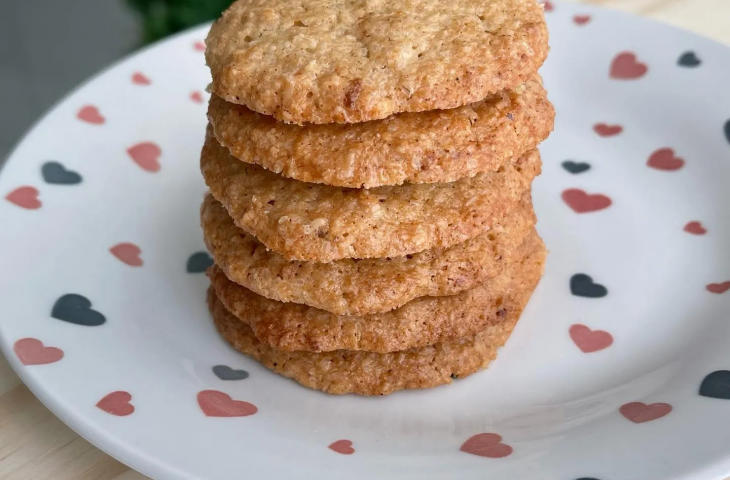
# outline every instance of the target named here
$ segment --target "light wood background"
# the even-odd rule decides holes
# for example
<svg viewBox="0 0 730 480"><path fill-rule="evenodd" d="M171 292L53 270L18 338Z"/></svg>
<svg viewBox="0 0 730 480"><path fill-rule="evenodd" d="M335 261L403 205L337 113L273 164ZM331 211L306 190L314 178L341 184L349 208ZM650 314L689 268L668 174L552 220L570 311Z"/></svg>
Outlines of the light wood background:
<svg viewBox="0 0 730 480"><path fill-rule="evenodd" d="M79 437L52 414L24 387L0 354L0 479L25 480L143 480L147 478L113 459ZM730 0L582 0L583 3L604 5L646 16L693 31L726 43L730 44Z"/></svg>

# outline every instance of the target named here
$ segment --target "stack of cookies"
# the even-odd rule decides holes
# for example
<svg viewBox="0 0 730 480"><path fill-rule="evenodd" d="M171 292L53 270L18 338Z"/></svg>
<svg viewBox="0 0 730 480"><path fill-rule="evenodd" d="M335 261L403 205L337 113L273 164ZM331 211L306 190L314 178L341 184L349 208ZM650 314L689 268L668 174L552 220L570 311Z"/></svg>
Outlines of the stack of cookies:
<svg viewBox="0 0 730 480"><path fill-rule="evenodd" d="M554 111L537 72L548 54L547 31L541 6L534 0L237 0L214 25L207 39L206 59L212 73L209 123L200 166L210 191L200 211L206 243L214 258L208 301L217 329L232 346L271 369L306 386L331 393L387 394L400 389L435 387L485 368L510 335L543 272L546 249L536 232L530 184L542 167L537 145L553 130Z"/></svg>

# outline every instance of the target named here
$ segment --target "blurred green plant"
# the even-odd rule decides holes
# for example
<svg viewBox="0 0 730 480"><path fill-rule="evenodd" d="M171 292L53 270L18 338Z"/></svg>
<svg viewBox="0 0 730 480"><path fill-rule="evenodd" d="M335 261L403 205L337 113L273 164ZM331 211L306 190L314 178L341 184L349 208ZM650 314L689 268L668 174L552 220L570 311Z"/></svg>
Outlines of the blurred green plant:
<svg viewBox="0 0 730 480"><path fill-rule="evenodd" d="M232 2L232 0L126 0L127 4L141 15L143 23L143 43L150 43L199 24L216 19Z"/></svg>

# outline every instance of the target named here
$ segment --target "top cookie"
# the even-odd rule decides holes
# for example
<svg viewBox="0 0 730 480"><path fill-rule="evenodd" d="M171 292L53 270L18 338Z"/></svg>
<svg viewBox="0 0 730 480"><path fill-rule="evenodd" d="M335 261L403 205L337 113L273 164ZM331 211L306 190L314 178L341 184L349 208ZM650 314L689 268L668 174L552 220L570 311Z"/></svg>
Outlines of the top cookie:
<svg viewBox="0 0 730 480"><path fill-rule="evenodd" d="M521 84L543 64L548 52L548 36L541 5L535 0L239 0L232 5L213 26L206 40L206 59L213 76L212 91L226 100L290 123L353 123L384 118L395 113L453 108L481 100L492 93Z"/></svg>

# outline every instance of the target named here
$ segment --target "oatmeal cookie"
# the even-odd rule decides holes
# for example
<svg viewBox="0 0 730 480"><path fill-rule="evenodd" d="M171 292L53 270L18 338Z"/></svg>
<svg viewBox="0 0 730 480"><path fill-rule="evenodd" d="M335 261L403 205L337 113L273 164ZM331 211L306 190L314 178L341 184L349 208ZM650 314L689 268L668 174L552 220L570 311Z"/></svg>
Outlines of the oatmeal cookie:
<svg viewBox="0 0 730 480"><path fill-rule="evenodd" d="M418 297L452 295L472 288L499 274L513 258L516 251L536 222L530 195L525 194L519 207L488 232L449 248L433 249L406 256L378 259L344 259L329 263L290 261L278 254L265 248L256 238L236 227L224 207L211 196L207 196L201 209L201 221L205 242L216 263L229 279L264 297L282 302L300 303L341 315L363 315L391 311Z"/></svg>
<svg viewBox="0 0 730 480"><path fill-rule="evenodd" d="M272 117L256 113L241 105L233 104L213 95L209 104L208 117L218 141L230 151L233 156L247 163L257 164L275 173L301 181L353 188L366 188L407 183L444 183L495 170L534 148L549 135L553 128L555 112L547 97L539 76L534 74L518 91L506 90L493 94L481 101L453 109L394 115L382 120L348 125L335 124L298 126L277 121Z"/></svg>
<svg viewBox="0 0 730 480"><path fill-rule="evenodd" d="M548 52L548 34L541 5L535 0L238 0L212 26L206 41L206 59L213 77L212 91L229 102L242 104L253 110L290 123L351 123L380 119L397 113L453 108L479 101L491 94L523 83L543 64Z"/></svg>
<svg viewBox="0 0 730 480"><path fill-rule="evenodd" d="M418 298L397 309L384 313L359 316L338 315L301 304L284 303L262 297L228 279L217 266L210 267L209 276L217 296L231 313L251 328L258 340L279 350L323 352L345 349L385 353L430 345L471 335L503 321L504 316L512 312L507 300L512 294L526 291L531 292L542 276L545 256L545 248L537 233L532 233L525 241L516 258L500 275L479 286L452 296Z"/></svg>
<svg viewBox="0 0 730 480"><path fill-rule="evenodd" d="M434 248L445 248L480 235L502 220L517 204L541 168L540 156L536 149L494 172L484 173L451 183L423 184L409 184L368 189L350 189L301 182L279 176L260 167L236 160L215 140L209 128L201 156L201 170L212 195L222 203L238 226L255 237L268 248L291 260L330 262L344 258L381 258L406 255Z"/></svg>

